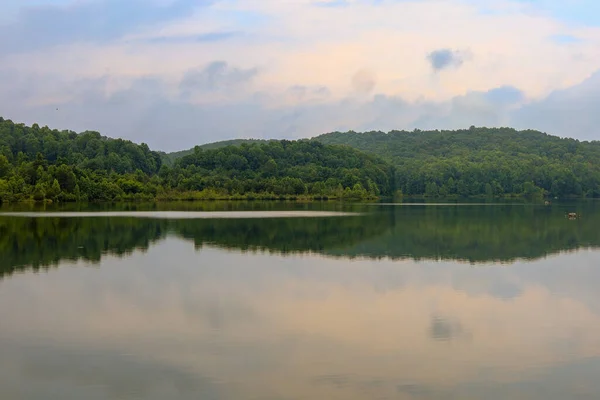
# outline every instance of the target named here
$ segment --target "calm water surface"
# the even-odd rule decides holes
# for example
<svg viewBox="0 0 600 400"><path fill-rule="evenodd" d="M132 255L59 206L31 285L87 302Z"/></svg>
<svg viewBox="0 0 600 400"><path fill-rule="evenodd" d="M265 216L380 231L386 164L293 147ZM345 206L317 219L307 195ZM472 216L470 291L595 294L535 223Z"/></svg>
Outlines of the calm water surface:
<svg viewBox="0 0 600 400"><path fill-rule="evenodd" d="M590 202L546 206L532 205L303 205L282 203L223 205L218 203L177 206L198 214L164 213L170 206L71 206L39 215L26 208L0 210L26 213L0 214L0 399L209 399L291 399L600 399L600 205ZM566 211L580 211L582 219L567 220ZM204 212L243 212L207 217ZM72 214L81 211L102 211L110 214Z"/></svg>

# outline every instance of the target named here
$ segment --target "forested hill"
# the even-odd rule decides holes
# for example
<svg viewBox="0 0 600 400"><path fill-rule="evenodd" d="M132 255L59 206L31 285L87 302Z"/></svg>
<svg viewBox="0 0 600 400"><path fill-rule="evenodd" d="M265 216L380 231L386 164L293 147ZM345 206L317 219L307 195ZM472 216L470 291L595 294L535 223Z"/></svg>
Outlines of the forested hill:
<svg viewBox="0 0 600 400"><path fill-rule="evenodd" d="M392 166L379 158L359 151L341 146L332 146L308 140L291 141L282 140L226 147L205 151L199 147L195 148L194 152L177 160L174 168L161 174L167 185L179 187L184 190L201 190L205 188L216 188L232 193L272 193L276 195L308 195L334 197L363 197L383 195L392 195L394 188L394 172Z"/></svg>
<svg viewBox="0 0 600 400"><path fill-rule="evenodd" d="M557 197L574 196L600 197L600 142L583 142L573 139L565 139L532 130L520 131L508 128L472 128L454 131L392 131L388 133L378 132L335 132L318 136L314 140L327 144L347 145L382 157L396 166L397 185L405 194L437 196L457 195L462 196L522 194L539 196L543 194Z"/></svg>
<svg viewBox="0 0 600 400"><path fill-rule="evenodd" d="M55 201L148 199L313 198L371 198L401 193L408 195L471 197L477 196L576 197L600 197L600 142L583 142L550 136L540 132L508 129L473 128L458 131L368 132L331 133L304 140L232 141L197 147L171 162L163 163L160 153L126 140L106 138L97 132L58 131L35 124L30 127L0 118L0 201L45 200Z"/></svg>
<svg viewBox="0 0 600 400"><path fill-rule="evenodd" d="M36 125L30 127L0 118L0 202L29 201L96 201L174 199L248 199L255 198L270 199L293 198L374 198L380 195L391 195L394 190L394 171L391 165L376 157L347 147L326 145L312 141L274 141L236 144L205 151L199 146L170 165L162 164L160 153L150 150L146 144L137 145L129 141L104 137L96 132L77 133L69 131L58 131Z"/></svg>
<svg viewBox="0 0 600 400"><path fill-rule="evenodd" d="M242 144L256 144L265 143L269 140L259 139L234 139L230 140L227 140L209 143L201 145L195 146L201 149L206 150L218 149L223 147L232 146L238 146ZM177 159L184 157L193 153L195 148L185 150L168 153L160 152L164 162L169 165L173 165Z"/></svg>
<svg viewBox="0 0 600 400"><path fill-rule="evenodd" d="M408 159L415 158L419 159L436 158L467 157L474 160L484 158L487 152L500 152L506 155L533 154L553 158L562 158L566 155L575 153L587 156L600 156L600 142L581 142L575 139L563 138L532 130L519 131L511 128L481 128L471 127L470 129L450 131L446 130L424 131L419 130L409 131L392 131L388 133L376 131L362 133L356 132L334 132L317 136L315 140L327 144L347 145L359 149L377 154L397 164L401 164Z"/></svg>
<svg viewBox="0 0 600 400"><path fill-rule="evenodd" d="M41 159L37 162L45 165L52 164L65 164L83 169L98 171L113 171L120 174L131 173L140 170L144 173L149 174L157 173L161 166L161 158L159 153L150 150L146 144L139 145L127 140L104 137L99 132L87 131L79 134L72 131L63 131L53 130L45 126L40 128L36 123L31 127L0 118L0 155L5 156L9 163L21 165L27 161L35 161L40 153ZM36 172L34 171L20 171L27 174Z"/></svg>

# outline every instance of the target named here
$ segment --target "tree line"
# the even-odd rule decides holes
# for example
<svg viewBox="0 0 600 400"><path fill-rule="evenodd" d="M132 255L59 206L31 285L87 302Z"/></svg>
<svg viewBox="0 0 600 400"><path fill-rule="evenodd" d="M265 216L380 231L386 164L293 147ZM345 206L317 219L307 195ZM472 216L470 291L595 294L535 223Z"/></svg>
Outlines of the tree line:
<svg viewBox="0 0 600 400"><path fill-rule="evenodd" d="M168 154L150 150L146 144L105 137L94 131L78 133L15 123L0 117L0 201L90 201L244 199L370 199L397 195L434 197L515 197L540 198L546 196L561 198L576 197L600 198L600 143L565 139L530 130L518 131L508 128L478 128L450 131L335 132L304 140L234 140L199 146L186 151Z"/></svg>
<svg viewBox="0 0 600 400"><path fill-rule="evenodd" d="M547 196L563 198L568 197L600 197L600 141L590 142L567 138L562 138L531 130L519 131L509 128L472 128L453 131L443 130L425 131L357 132L334 132L315 137L317 141L327 144L344 145L378 155L395 166L395 185L403 194L411 196L448 197L517 196L538 197Z"/></svg>
<svg viewBox="0 0 600 400"><path fill-rule="evenodd" d="M47 127L27 126L0 118L0 201L81 201L239 199L329 198L362 199L392 194L394 187L394 171L389 164L376 157L356 150L309 141L275 141L248 143L205 150L198 146L170 165L163 163L164 154L150 150L146 144L136 144L126 140L104 137L97 132L87 131L79 134L71 131L52 130Z"/></svg>

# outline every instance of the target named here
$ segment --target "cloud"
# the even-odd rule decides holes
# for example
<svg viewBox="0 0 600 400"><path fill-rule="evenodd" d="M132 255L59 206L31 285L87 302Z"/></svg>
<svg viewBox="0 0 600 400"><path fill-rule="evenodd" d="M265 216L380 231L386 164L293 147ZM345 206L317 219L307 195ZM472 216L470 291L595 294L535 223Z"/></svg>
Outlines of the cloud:
<svg viewBox="0 0 600 400"><path fill-rule="evenodd" d="M279 101L284 100L282 101L287 102L291 105L298 105L296 104L318 101L325 99L330 95L330 91L327 87L321 86L312 87L301 85L294 85L287 89L286 93L280 98L278 98Z"/></svg>
<svg viewBox="0 0 600 400"><path fill-rule="evenodd" d="M290 139L315 136L325 132L354 130L359 131L405 129L458 129L472 126L514 126L546 130L551 133L590 137L586 130L594 125L573 124L574 116L554 112L556 108L567 109L576 97L565 98L563 94L556 94L547 101L556 103L551 111L545 103L526 103L522 92L516 88L504 86L481 92L476 91L444 101L409 101L399 96L377 95L357 98L353 96L331 101L329 88L319 86L293 85L280 94L265 95L252 91L253 81L257 77L256 70L233 67L224 62L214 62L188 72L181 78L176 92L172 92L168 81L152 76L136 79L123 88L113 91L108 90L114 77L104 76L97 79L81 80L71 84L53 80L46 76L31 76L27 79L17 80L0 95L4 117L28 123L36 122L58 128L80 131L91 129L113 137L122 137L139 142L145 142L155 149L171 151L189 148L196 144L241 137ZM34 102L40 95L41 88L48 88L47 102ZM587 102L590 96L584 94L578 101ZM53 81L55 86L48 86L48 81ZM573 115L579 112L577 108L573 108ZM241 93L236 98L232 93Z"/></svg>
<svg viewBox="0 0 600 400"><path fill-rule="evenodd" d="M350 5L350 2L347 0L323 0L319 1L315 1L312 3L316 6L323 7L334 7L332 8L341 7L345 7Z"/></svg>
<svg viewBox="0 0 600 400"><path fill-rule="evenodd" d="M195 8L210 5L213 1L205 0L198 1L184 0L176 0L165 3L157 1L133 0L125 2L118 0L93 0L84 2L78 2L56 5L46 5L28 6L21 8L15 21L0 26L0 52L4 53L23 52L62 44L85 41L101 42L116 39L140 27L183 17L190 14Z"/></svg>
<svg viewBox="0 0 600 400"><path fill-rule="evenodd" d="M462 65L464 61L464 56L460 52L449 49L439 49L435 50L428 54L427 59L432 67L436 72L452 67L458 67Z"/></svg>
<svg viewBox="0 0 600 400"><path fill-rule="evenodd" d="M583 40L582 39L572 35L562 35L558 34L560 35L554 35L549 38L550 40L560 44L566 44L579 43Z"/></svg>
<svg viewBox="0 0 600 400"><path fill-rule="evenodd" d="M468 336L464 329L462 325L458 320L445 317L437 315L433 315L431 319L430 328L430 335L433 340L440 341L451 341L463 337Z"/></svg>
<svg viewBox="0 0 600 400"><path fill-rule="evenodd" d="M183 36L158 36L141 40L147 43L156 43L171 44L192 43L215 42L223 41L229 39L234 38L240 34L237 32L218 32L212 32L195 35Z"/></svg>
<svg viewBox="0 0 600 400"><path fill-rule="evenodd" d="M598 111L600 107L600 70L579 84L567 89L555 91L545 98L528 104L519 109L515 110L512 120L515 126L523 128L533 127L563 136L589 140L600 140L600 115Z"/></svg>
<svg viewBox="0 0 600 400"><path fill-rule="evenodd" d="M274 0L220 1L164 0L118 2L113 0L66 1L44 6L10 0L12 12L0 22L0 57L11 61L0 64L0 108L5 118L77 130L96 129L108 135L148 142L154 149L175 150L215 140L242 137L306 137L333 130L449 129L483 125L541 129L553 134L593 138L598 123L594 109L600 88L597 78L589 78L600 65L600 28L567 23L543 11L546 6L499 0L484 7L480 2L453 0L324 1L304 0L284 2ZM332 21L343 21L332 30Z"/></svg>
<svg viewBox="0 0 600 400"><path fill-rule="evenodd" d="M372 71L368 69L361 69L353 75L352 80L352 85L354 89L357 93L364 94L369 94L375 88L376 82L375 77Z"/></svg>
<svg viewBox="0 0 600 400"><path fill-rule="evenodd" d="M238 87L250 81L258 74L257 68L245 69L230 67L226 61L215 61L203 67L187 71L179 85L183 97L188 98L195 92L210 92L234 90Z"/></svg>
<svg viewBox="0 0 600 400"><path fill-rule="evenodd" d="M487 100L493 104L500 105L510 105L515 104L524 100L525 96L523 92L517 88L508 85L492 89L487 92L485 96Z"/></svg>

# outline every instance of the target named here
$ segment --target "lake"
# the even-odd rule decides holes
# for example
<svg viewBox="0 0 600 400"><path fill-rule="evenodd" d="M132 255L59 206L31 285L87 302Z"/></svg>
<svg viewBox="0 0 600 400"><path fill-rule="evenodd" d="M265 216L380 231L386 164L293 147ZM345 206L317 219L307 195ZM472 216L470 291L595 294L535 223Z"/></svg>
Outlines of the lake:
<svg viewBox="0 0 600 400"><path fill-rule="evenodd" d="M4 400L46 399L224 399L288 400L321 399L532 399L600 399L600 204L591 201L554 204L469 204L209 203L38 206L20 205L0 208L0 398ZM572 221L564 215L573 210L582 216Z"/></svg>

